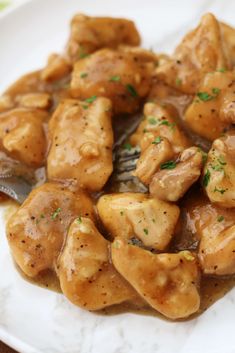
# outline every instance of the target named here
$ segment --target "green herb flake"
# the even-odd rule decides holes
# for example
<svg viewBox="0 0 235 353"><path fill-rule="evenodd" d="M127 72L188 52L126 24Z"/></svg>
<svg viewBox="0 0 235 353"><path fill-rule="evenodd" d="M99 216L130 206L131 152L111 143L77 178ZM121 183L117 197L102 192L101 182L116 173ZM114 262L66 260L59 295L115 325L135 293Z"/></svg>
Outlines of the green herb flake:
<svg viewBox="0 0 235 353"><path fill-rule="evenodd" d="M153 117L149 117L148 120L148 122L152 125L156 125L157 124L157 120Z"/></svg>
<svg viewBox="0 0 235 353"><path fill-rule="evenodd" d="M138 95L135 89L131 84L127 84L126 87L127 91L130 93L133 98L139 97L138 96Z"/></svg>
<svg viewBox="0 0 235 353"><path fill-rule="evenodd" d="M182 80L180 78L176 78L176 85L179 86L182 84Z"/></svg>
<svg viewBox="0 0 235 353"><path fill-rule="evenodd" d="M81 216L79 216L76 220L77 225L78 224L81 224L82 222Z"/></svg>
<svg viewBox="0 0 235 353"><path fill-rule="evenodd" d="M223 73L227 71L226 68L221 68L215 71Z"/></svg>
<svg viewBox="0 0 235 353"><path fill-rule="evenodd" d="M85 98L85 102L89 103L93 103L97 98L97 96L95 95L90 97L86 99Z"/></svg>
<svg viewBox="0 0 235 353"><path fill-rule="evenodd" d="M225 218L221 215L219 216L218 216L217 220L218 222L222 222L224 219Z"/></svg>
<svg viewBox="0 0 235 353"><path fill-rule="evenodd" d="M162 142L162 138L159 136L157 137L156 137L152 143L153 144L157 145L158 144Z"/></svg>
<svg viewBox="0 0 235 353"><path fill-rule="evenodd" d="M197 96L201 101L209 101L214 98L206 92L199 92L198 91Z"/></svg>
<svg viewBox="0 0 235 353"><path fill-rule="evenodd" d="M153 217L152 222L155 223L156 223L156 221Z"/></svg>
<svg viewBox="0 0 235 353"><path fill-rule="evenodd" d="M210 180L210 175L211 177L210 171L207 169L202 181L203 186L206 187L207 187Z"/></svg>
<svg viewBox="0 0 235 353"><path fill-rule="evenodd" d="M171 160L166 162L162 164L161 163L160 169L168 169L170 170L175 168L177 163L175 161Z"/></svg>
<svg viewBox="0 0 235 353"><path fill-rule="evenodd" d="M80 78L86 78L88 75L88 73L84 72L80 74Z"/></svg>
<svg viewBox="0 0 235 353"><path fill-rule="evenodd" d="M148 229L144 228L143 230L146 235L148 235L149 231L148 233Z"/></svg>
<svg viewBox="0 0 235 353"><path fill-rule="evenodd" d="M159 126L164 125L168 126L169 127L170 127L173 131L176 124L175 122L173 123L171 123L167 120L166 119L158 121Z"/></svg>
<svg viewBox="0 0 235 353"><path fill-rule="evenodd" d="M220 89L218 88L212 88L212 93L217 96L220 92Z"/></svg>
<svg viewBox="0 0 235 353"><path fill-rule="evenodd" d="M199 147L198 150L198 152L200 152L202 156L202 162L204 166L206 162L208 157L207 153L205 152Z"/></svg>
<svg viewBox="0 0 235 353"><path fill-rule="evenodd" d="M123 145L123 149L130 151L132 147L133 146L129 143L127 143Z"/></svg>
<svg viewBox="0 0 235 353"><path fill-rule="evenodd" d="M51 217L54 221L58 216L61 211L61 208L57 208L53 213L51 216Z"/></svg>
<svg viewBox="0 0 235 353"><path fill-rule="evenodd" d="M120 211L120 215L123 216L124 215L124 211Z"/></svg>
<svg viewBox="0 0 235 353"><path fill-rule="evenodd" d="M229 189L220 189L216 187L215 186L214 192L218 192L222 195Z"/></svg>
<svg viewBox="0 0 235 353"><path fill-rule="evenodd" d="M81 107L85 110L86 110L90 107L88 105L84 105Z"/></svg>
<svg viewBox="0 0 235 353"><path fill-rule="evenodd" d="M216 98L220 92L220 89L215 87L210 91L212 91L212 95L207 92L199 92L197 93L197 97L202 101L207 102L205 101L209 101Z"/></svg>
<svg viewBox="0 0 235 353"><path fill-rule="evenodd" d="M42 214L40 216L41 219L45 218L45 216L46 215Z"/></svg>
<svg viewBox="0 0 235 353"><path fill-rule="evenodd" d="M121 77L120 79L120 76L112 76L109 81L112 82L116 82L120 81Z"/></svg>

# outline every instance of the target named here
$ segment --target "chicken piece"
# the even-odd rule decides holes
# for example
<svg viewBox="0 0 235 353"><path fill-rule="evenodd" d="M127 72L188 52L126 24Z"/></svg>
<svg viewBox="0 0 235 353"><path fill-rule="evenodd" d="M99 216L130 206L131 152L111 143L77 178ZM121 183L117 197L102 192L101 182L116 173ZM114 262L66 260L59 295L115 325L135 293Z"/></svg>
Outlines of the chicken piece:
<svg viewBox="0 0 235 353"><path fill-rule="evenodd" d="M186 35L180 44L176 49L171 60L157 69L157 75L163 79L168 84L188 94L193 94L198 91L199 85L205 74L222 68L231 68L231 62L226 56L226 52L224 49L224 44L220 29L220 25L216 18L212 14L208 13L202 17L200 24L196 29Z"/></svg>
<svg viewBox="0 0 235 353"><path fill-rule="evenodd" d="M119 274L110 262L109 255L109 242L100 234L91 220L87 218L81 217L72 223L62 252L58 261L58 268L57 272L59 277L62 291L67 298L76 305L89 310L99 310L110 305L119 304L126 301L130 301L138 295L132 288Z"/></svg>
<svg viewBox="0 0 235 353"><path fill-rule="evenodd" d="M48 62L46 67L42 70L41 75L41 79L48 82L52 82L60 79L68 75L70 72L72 68L70 63L69 63L67 59L60 55L56 54L51 54L48 59Z"/></svg>
<svg viewBox="0 0 235 353"><path fill-rule="evenodd" d="M123 193L119 194L110 194L102 196L99 200L97 206L98 213L105 227L113 238L120 236L126 240L130 240L135 237L142 241L145 246L159 250L165 249L169 243L173 234L180 212L177 206L155 199L150 198L146 195L139 193Z"/></svg>
<svg viewBox="0 0 235 353"><path fill-rule="evenodd" d="M135 25L132 21L124 19L103 17L90 17L80 14L76 14L71 21L71 34L66 49L68 57L74 62L79 59L84 58L88 54L92 53L101 48L117 48L120 44L124 44L132 46L136 46L140 44L140 37Z"/></svg>
<svg viewBox="0 0 235 353"><path fill-rule="evenodd" d="M126 244L122 239L116 239L112 245L112 260L114 265L117 270L135 289L148 304L163 315L171 319L185 318L198 311L200 304L200 296L198 290L200 278L200 274L195 256L190 251L183 251L176 254L154 254L150 252L133 245Z"/></svg>
<svg viewBox="0 0 235 353"><path fill-rule="evenodd" d="M47 120L49 116L47 112L30 109L22 109L14 109L0 114L0 143L5 150L13 157L29 166L36 167L40 166L43 163L47 147L47 142L43 126L43 122Z"/></svg>
<svg viewBox="0 0 235 353"><path fill-rule="evenodd" d="M12 98L10 96L5 94L5 95L0 96L0 113L1 113L14 108L14 102Z"/></svg>
<svg viewBox="0 0 235 353"><path fill-rule="evenodd" d="M59 105L52 118L49 125L49 133L52 139L51 146L47 160L48 164L48 177L51 179L72 179L76 181L80 187L95 191L101 190L112 172L112 155L113 135L111 121L111 102L106 98L97 98L91 103L74 100L65 100Z"/></svg>
<svg viewBox="0 0 235 353"><path fill-rule="evenodd" d="M140 124L136 132L130 137L130 141L133 146L140 144L141 150L145 150L154 140L158 136L167 138L171 144L173 149L175 153L179 153L189 146L190 144L187 138L177 125L175 121L172 117L172 113L176 114L175 110L172 111L170 107L166 108L157 103L146 103L144 107L144 114L145 118Z"/></svg>
<svg viewBox="0 0 235 353"><path fill-rule="evenodd" d="M210 275L228 275L235 274L235 209L221 208L209 202L208 199L203 200L199 199L199 202L190 203L190 206L188 210L188 215L189 223L194 231L195 231L200 241L199 248L199 258L201 267L204 273Z"/></svg>
<svg viewBox="0 0 235 353"><path fill-rule="evenodd" d="M162 137L158 136L152 142L145 150L141 152L140 158L138 159L136 169L133 173L133 175L139 178L144 185L149 185L151 181L153 176L160 167L162 163L167 161L174 157L175 155L171 145L167 139Z"/></svg>
<svg viewBox="0 0 235 353"><path fill-rule="evenodd" d="M202 153L200 149L196 147L192 147L183 151L178 161L174 161L172 160L165 163L161 164L160 169L153 177L149 187L150 193L152 197L156 197L161 200L175 202L179 200L186 192L191 186L194 183L198 180L201 174L201 170L203 166L203 157Z"/></svg>
<svg viewBox="0 0 235 353"><path fill-rule="evenodd" d="M235 160L234 162L235 154L235 131L231 131L231 132L218 139L213 142L211 150L209 152L207 162L204 169L203 184L210 201L220 206L229 208L231 207L235 207Z"/></svg>
<svg viewBox="0 0 235 353"><path fill-rule="evenodd" d="M234 114L232 110L234 103L231 102L235 99L234 89L235 85L235 72L214 72L206 75L199 88L197 95L192 103L188 108L185 114L184 119L191 130L203 137L211 141L219 137L226 127L227 128L231 122L235 121L233 117Z"/></svg>
<svg viewBox="0 0 235 353"><path fill-rule="evenodd" d="M74 66L71 83L71 93L73 97L84 99L88 99L93 96L103 96L111 99L115 113L132 113L138 110L141 100L149 93L151 82L151 76L153 65L151 62L144 63L140 60L138 60L138 56L130 53L120 52L109 49L103 49L82 60L78 61Z"/></svg>
<svg viewBox="0 0 235 353"><path fill-rule="evenodd" d="M81 192L76 193L69 190L60 184L46 183L32 191L27 199L23 204L10 219L7 224L7 237L14 259L23 272L29 277L33 277L45 269L54 269L54 263L58 256L63 244L69 224L77 217L84 216L90 217L94 219L94 212L92 202L88 196Z"/></svg>
<svg viewBox="0 0 235 353"><path fill-rule="evenodd" d="M44 109L46 110L50 107L51 103L51 98L49 94L45 93L30 93L22 95L16 97L16 101L19 105L21 107L27 108Z"/></svg>

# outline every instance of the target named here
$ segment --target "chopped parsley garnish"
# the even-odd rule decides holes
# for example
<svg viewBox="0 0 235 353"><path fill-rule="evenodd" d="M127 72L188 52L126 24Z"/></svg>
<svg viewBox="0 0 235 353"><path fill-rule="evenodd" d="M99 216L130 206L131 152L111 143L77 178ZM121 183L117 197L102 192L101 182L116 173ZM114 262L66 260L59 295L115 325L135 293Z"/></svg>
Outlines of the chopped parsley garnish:
<svg viewBox="0 0 235 353"><path fill-rule="evenodd" d="M143 230L146 235L148 235L148 229L144 228Z"/></svg>
<svg viewBox="0 0 235 353"><path fill-rule="evenodd" d="M57 208L53 213L51 216L51 217L54 221L58 216L61 211L61 208Z"/></svg>
<svg viewBox="0 0 235 353"><path fill-rule="evenodd" d="M131 84L127 84L126 87L127 91L131 94L132 97L136 98L138 95L135 89Z"/></svg>
<svg viewBox="0 0 235 353"><path fill-rule="evenodd" d="M205 101L209 101L216 98L220 92L220 89L215 87L216 88L212 88L212 94L210 94L207 92L199 92L197 93L197 97L202 101L207 102Z"/></svg>
<svg viewBox="0 0 235 353"><path fill-rule="evenodd" d="M85 98L85 102L90 103L94 102L96 100L97 96L95 95L90 97L86 99Z"/></svg>
<svg viewBox="0 0 235 353"><path fill-rule="evenodd" d="M148 122L152 125L156 125L157 124L157 120L153 117L149 117L148 120Z"/></svg>
<svg viewBox="0 0 235 353"><path fill-rule="evenodd" d="M40 216L41 219L45 218L45 216L46 215L42 214Z"/></svg>
<svg viewBox="0 0 235 353"><path fill-rule="evenodd" d="M160 143L161 143L162 139L159 135L158 137L156 137L152 143L152 144L156 144L156 145Z"/></svg>
<svg viewBox="0 0 235 353"><path fill-rule="evenodd" d="M212 88L212 93L217 96L220 92L220 89L218 88Z"/></svg>
<svg viewBox="0 0 235 353"><path fill-rule="evenodd" d="M80 74L80 77L83 78L87 77L89 75L85 72L84 72Z"/></svg>
<svg viewBox="0 0 235 353"><path fill-rule="evenodd" d="M173 169L175 168L177 163L175 161L171 160L166 162L162 164L161 163L160 169L170 169L168 170Z"/></svg>
<svg viewBox="0 0 235 353"><path fill-rule="evenodd" d="M87 110L89 106L88 105L84 105L81 107L85 110Z"/></svg>
<svg viewBox="0 0 235 353"><path fill-rule="evenodd" d="M124 211L120 211L120 215L123 216L124 215Z"/></svg>
<svg viewBox="0 0 235 353"><path fill-rule="evenodd" d="M215 71L219 72L223 73L227 71L226 70L225 68L221 68Z"/></svg>
<svg viewBox="0 0 235 353"><path fill-rule="evenodd" d="M132 146L130 143L127 143L123 145L123 148L129 151L131 150Z"/></svg>
<svg viewBox="0 0 235 353"><path fill-rule="evenodd" d="M120 81L120 76L112 76L109 81L113 82L117 82Z"/></svg>
<svg viewBox="0 0 235 353"><path fill-rule="evenodd" d="M173 130L174 130L174 128L176 124L177 123L171 123L167 120L165 119L163 120L159 120L158 123L160 125L165 125L169 127Z"/></svg>
<svg viewBox="0 0 235 353"><path fill-rule="evenodd" d="M224 219L225 218L221 215L219 216L218 216L217 220L218 222L222 222Z"/></svg>
<svg viewBox="0 0 235 353"><path fill-rule="evenodd" d="M182 80L180 78L176 78L176 85L179 86L182 84Z"/></svg>
<svg viewBox="0 0 235 353"><path fill-rule="evenodd" d="M220 189L216 187L215 186L214 192L218 192L223 195L227 190L228 189Z"/></svg>
<svg viewBox="0 0 235 353"><path fill-rule="evenodd" d="M79 216L76 220L77 225L78 224L81 224L82 222L81 216Z"/></svg>
<svg viewBox="0 0 235 353"><path fill-rule="evenodd" d="M211 176L210 172L207 168L207 170L203 178L202 182L204 187L207 187L210 180L210 176Z"/></svg>
<svg viewBox="0 0 235 353"><path fill-rule="evenodd" d="M204 152L199 146L198 150L202 155L202 162L204 166L206 162L207 160L207 158L208 156L206 152Z"/></svg>

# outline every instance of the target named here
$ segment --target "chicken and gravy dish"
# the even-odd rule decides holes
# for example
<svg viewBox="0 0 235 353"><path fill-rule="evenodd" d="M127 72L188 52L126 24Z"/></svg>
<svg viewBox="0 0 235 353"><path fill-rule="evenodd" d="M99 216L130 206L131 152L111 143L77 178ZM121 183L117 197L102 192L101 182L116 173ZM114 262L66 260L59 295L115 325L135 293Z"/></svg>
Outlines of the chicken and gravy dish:
<svg viewBox="0 0 235 353"><path fill-rule="evenodd" d="M31 181L34 187L26 200L9 219L6 227L7 237L14 261L26 277L36 281L50 272L58 280L62 293L75 305L88 310L95 311L119 304L140 308L149 308L172 320L186 318L203 310L206 297L232 286L235 271L235 29L220 21L209 13L203 16L198 26L184 37L171 56L140 48L140 36L133 22L127 19L92 17L79 14L72 18L70 36L63 53L50 55L44 69L23 76L0 97L0 164L3 171L12 171L17 175ZM120 136L120 128L124 138L118 149L116 143ZM124 159L124 163L120 174L120 159ZM132 125L137 127L128 134Z"/></svg>

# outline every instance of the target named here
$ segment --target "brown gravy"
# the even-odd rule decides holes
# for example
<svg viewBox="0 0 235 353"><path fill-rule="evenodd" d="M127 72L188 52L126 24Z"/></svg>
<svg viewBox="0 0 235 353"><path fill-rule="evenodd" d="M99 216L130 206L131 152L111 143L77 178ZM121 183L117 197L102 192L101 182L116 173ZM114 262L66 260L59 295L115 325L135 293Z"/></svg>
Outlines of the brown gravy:
<svg viewBox="0 0 235 353"><path fill-rule="evenodd" d="M39 71L26 75L9 88L6 93L14 97L18 94L30 92L53 92L53 106L52 110L54 110L60 98L69 96L69 91L65 88L69 78L64 79L56 85L44 84L39 80ZM190 318L192 318L206 310L208 307L221 298L235 286L235 277L222 278L216 277L217 278L202 276L201 287L201 307L198 313ZM184 225L184 220L176 230L175 238L170 247L170 251L174 252L186 249L196 250L198 242L194 235ZM33 279L28 277L15 265L22 277L31 283L57 292L61 292L60 283L54 271L45 271ZM146 192L146 188L135 179L126 183L117 183L115 179L115 175L112 175L104 190L98 195L91 195L96 199L104 192L125 192L129 191L142 192ZM138 313L155 315L159 316L159 314L149 308L144 308L140 303L124 304L104 309L100 313L108 315L129 311L138 311ZM123 143L127 138L125 131L130 125L135 123L135 117L128 118L123 116L115 119L114 128L114 132L116 140L123 135ZM0 194L0 201L6 207L5 218L6 222L19 206L15 202L8 199ZM190 102L190 97L184 97L183 104L179 97L167 97L167 103L172 104L178 111L182 115L186 105ZM194 144L200 146L208 151L208 142L190 133L190 137ZM40 170L32 171L27 169L23 173L31 176L39 174L41 179L45 180L45 171L43 174ZM0 168L4 167L6 157L1 155L0 151ZM159 93L160 100L164 103L164 98L169 92L164 91L161 97ZM12 167L13 172L16 162L18 167L18 162L13 160ZM190 196L186 195L180 203L183 204L185 198ZM11 166L11 162L8 157L7 162L9 162L9 169ZM39 182L36 177L35 185ZM182 128L184 129L182 121L181 122ZM193 192L190 197L193 198ZM202 199L205 196L201 195Z"/></svg>

